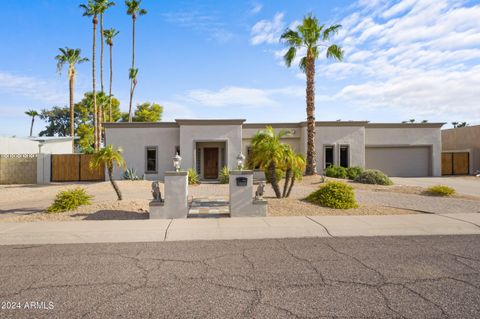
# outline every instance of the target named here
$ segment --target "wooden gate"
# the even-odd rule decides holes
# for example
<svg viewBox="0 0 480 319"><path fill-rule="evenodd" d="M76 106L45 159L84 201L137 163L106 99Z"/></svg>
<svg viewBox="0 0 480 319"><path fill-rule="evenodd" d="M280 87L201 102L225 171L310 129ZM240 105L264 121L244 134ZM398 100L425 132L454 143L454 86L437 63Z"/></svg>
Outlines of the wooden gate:
<svg viewBox="0 0 480 319"><path fill-rule="evenodd" d="M442 175L469 175L469 152L443 152L442 155Z"/></svg>
<svg viewBox="0 0 480 319"><path fill-rule="evenodd" d="M105 181L105 171L103 167L91 170L89 166L89 162L93 155L87 154L52 154L51 165L51 182L94 181Z"/></svg>

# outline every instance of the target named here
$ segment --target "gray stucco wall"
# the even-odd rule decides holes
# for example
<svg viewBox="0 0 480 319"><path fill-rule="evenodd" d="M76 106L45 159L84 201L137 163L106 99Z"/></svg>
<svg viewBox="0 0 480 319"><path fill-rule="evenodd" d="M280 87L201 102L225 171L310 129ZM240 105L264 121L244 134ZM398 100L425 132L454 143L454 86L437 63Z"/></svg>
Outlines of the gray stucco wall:
<svg viewBox="0 0 480 319"><path fill-rule="evenodd" d="M316 127L316 142L315 144L317 156L317 172L323 172L324 166L324 146L334 146L334 161L335 165L339 165L340 146L346 145L349 146L349 166L359 166L364 167L365 163L365 128L362 126L341 126L337 127L329 126ZM306 127L305 129L305 135L306 133Z"/></svg>
<svg viewBox="0 0 480 319"><path fill-rule="evenodd" d="M175 154L175 147L180 144L180 129L177 127L146 127L142 128L106 128L106 144L112 144L116 147L121 147L123 150L123 156L126 162L127 167L136 169L139 176L144 175L146 168L146 147L151 146L158 147L157 156L157 173L153 174L146 174L145 178L151 180L158 179L163 180L165 171L169 170L173 170L173 165L172 158ZM123 174L123 169L115 168L114 175L114 179L121 179Z"/></svg>
<svg viewBox="0 0 480 319"><path fill-rule="evenodd" d="M431 164L433 176L441 176L441 133L439 127L388 127L367 127L365 129L365 146L378 146L382 145L387 146L431 146L432 151L431 158L432 163Z"/></svg>
<svg viewBox="0 0 480 319"><path fill-rule="evenodd" d="M242 138L242 130L241 125L180 125L180 146L182 161L182 169L195 168L195 142L201 142L226 141L226 162L230 168L236 167L236 156L241 152Z"/></svg>
<svg viewBox="0 0 480 319"><path fill-rule="evenodd" d="M480 170L480 125L475 125L477 126L464 127L452 129L449 129L441 131L442 141L442 151L460 151L469 150L471 158L470 160L471 164L470 170L470 174L474 174L478 170Z"/></svg>

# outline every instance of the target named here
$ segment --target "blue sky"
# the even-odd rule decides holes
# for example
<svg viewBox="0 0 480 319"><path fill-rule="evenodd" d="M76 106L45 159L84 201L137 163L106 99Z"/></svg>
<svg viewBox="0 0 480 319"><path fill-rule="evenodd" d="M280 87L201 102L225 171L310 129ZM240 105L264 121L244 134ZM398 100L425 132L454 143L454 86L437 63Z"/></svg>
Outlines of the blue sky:
<svg viewBox="0 0 480 319"><path fill-rule="evenodd" d="M345 49L345 60L340 63L322 59L318 61L316 81L316 120L368 120L376 122L398 122L412 118L433 121L466 121L473 124L480 124L480 1L436 0L278 1L195 1L179 0L173 1L143 0L142 4L149 14L138 19L136 56L139 69L138 84L134 99L135 103L149 101L164 105L164 121L180 118L245 118L250 122L264 122L301 121L305 119L305 78L296 65L289 69L284 66L281 58L284 48L277 40L286 27L294 27L305 14L311 12L324 24L341 23L344 29L332 40ZM4 44L0 53L0 135L27 135L30 119L22 113L28 108L41 109L57 105L66 105L68 101L68 84L65 72L57 75L54 58L61 46L81 48L84 56L91 58L91 20L81 15L80 1L64 0L3 0L2 4L4 15L0 21L0 37ZM128 108L128 72L131 50L131 20L126 15L123 1L117 1L117 5L108 11L104 25L121 30L114 46L114 94L120 100L123 111ZM77 67L76 101L80 100L84 92L91 90L90 62ZM108 84L108 54L105 58L105 84ZM38 119L33 132L37 132L45 125Z"/></svg>

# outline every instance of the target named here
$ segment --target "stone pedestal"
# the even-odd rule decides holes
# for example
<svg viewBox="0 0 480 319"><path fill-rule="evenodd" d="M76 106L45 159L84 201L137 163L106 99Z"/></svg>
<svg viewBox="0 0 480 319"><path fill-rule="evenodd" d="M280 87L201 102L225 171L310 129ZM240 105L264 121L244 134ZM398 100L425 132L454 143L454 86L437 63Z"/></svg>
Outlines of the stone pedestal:
<svg viewBox="0 0 480 319"><path fill-rule="evenodd" d="M188 181L187 172L183 171L179 172L166 171L165 173L164 194L165 192L164 202L152 201L149 206L150 219L161 219L182 218L186 218L188 214Z"/></svg>
<svg viewBox="0 0 480 319"><path fill-rule="evenodd" d="M264 200L253 200L253 171L249 170L235 171L230 171L229 186L230 208L230 213L231 217L238 217L255 216L262 217L266 216L267 210L267 202Z"/></svg>

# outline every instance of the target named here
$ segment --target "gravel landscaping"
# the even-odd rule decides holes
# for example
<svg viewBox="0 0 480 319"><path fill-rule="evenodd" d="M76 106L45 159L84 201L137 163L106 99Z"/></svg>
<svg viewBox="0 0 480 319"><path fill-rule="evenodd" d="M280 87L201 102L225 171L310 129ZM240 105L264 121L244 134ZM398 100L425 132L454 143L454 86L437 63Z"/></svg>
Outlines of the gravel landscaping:
<svg viewBox="0 0 480 319"><path fill-rule="evenodd" d="M76 183L54 184L45 186L33 185L0 185L0 221L80 220L131 219L143 219L148 218L148 204L151 198L150 191L151 181L119 181L119 185L125 199L120 202L116 200L115 194L108 182L96 183ZM269 216L335 215L367 215L410 214L420 212L447 213L480 212L480 199L475 197L458 195L454 198L440 198L423 195L426 189L420 187L408 186L385 186L360 184L345 180L341 181L348 183L354 187L359 207L354 209L342 210L328 208L315 205L302 200L309 194L322 185L320 176L306 177L294 187L290 198L284 199L275 198L271 186L267 185L265 197L269 203ZM44 209L49 206L58 191L80 186L84 187L88 193L94 196L92 205L81 207L74 211L55 214L49 214L43 213ZM189 199L216 196L228 197L228 185L222 184L202 184L189 187ZM160 186L163 193L163 183Z"/></svg>

